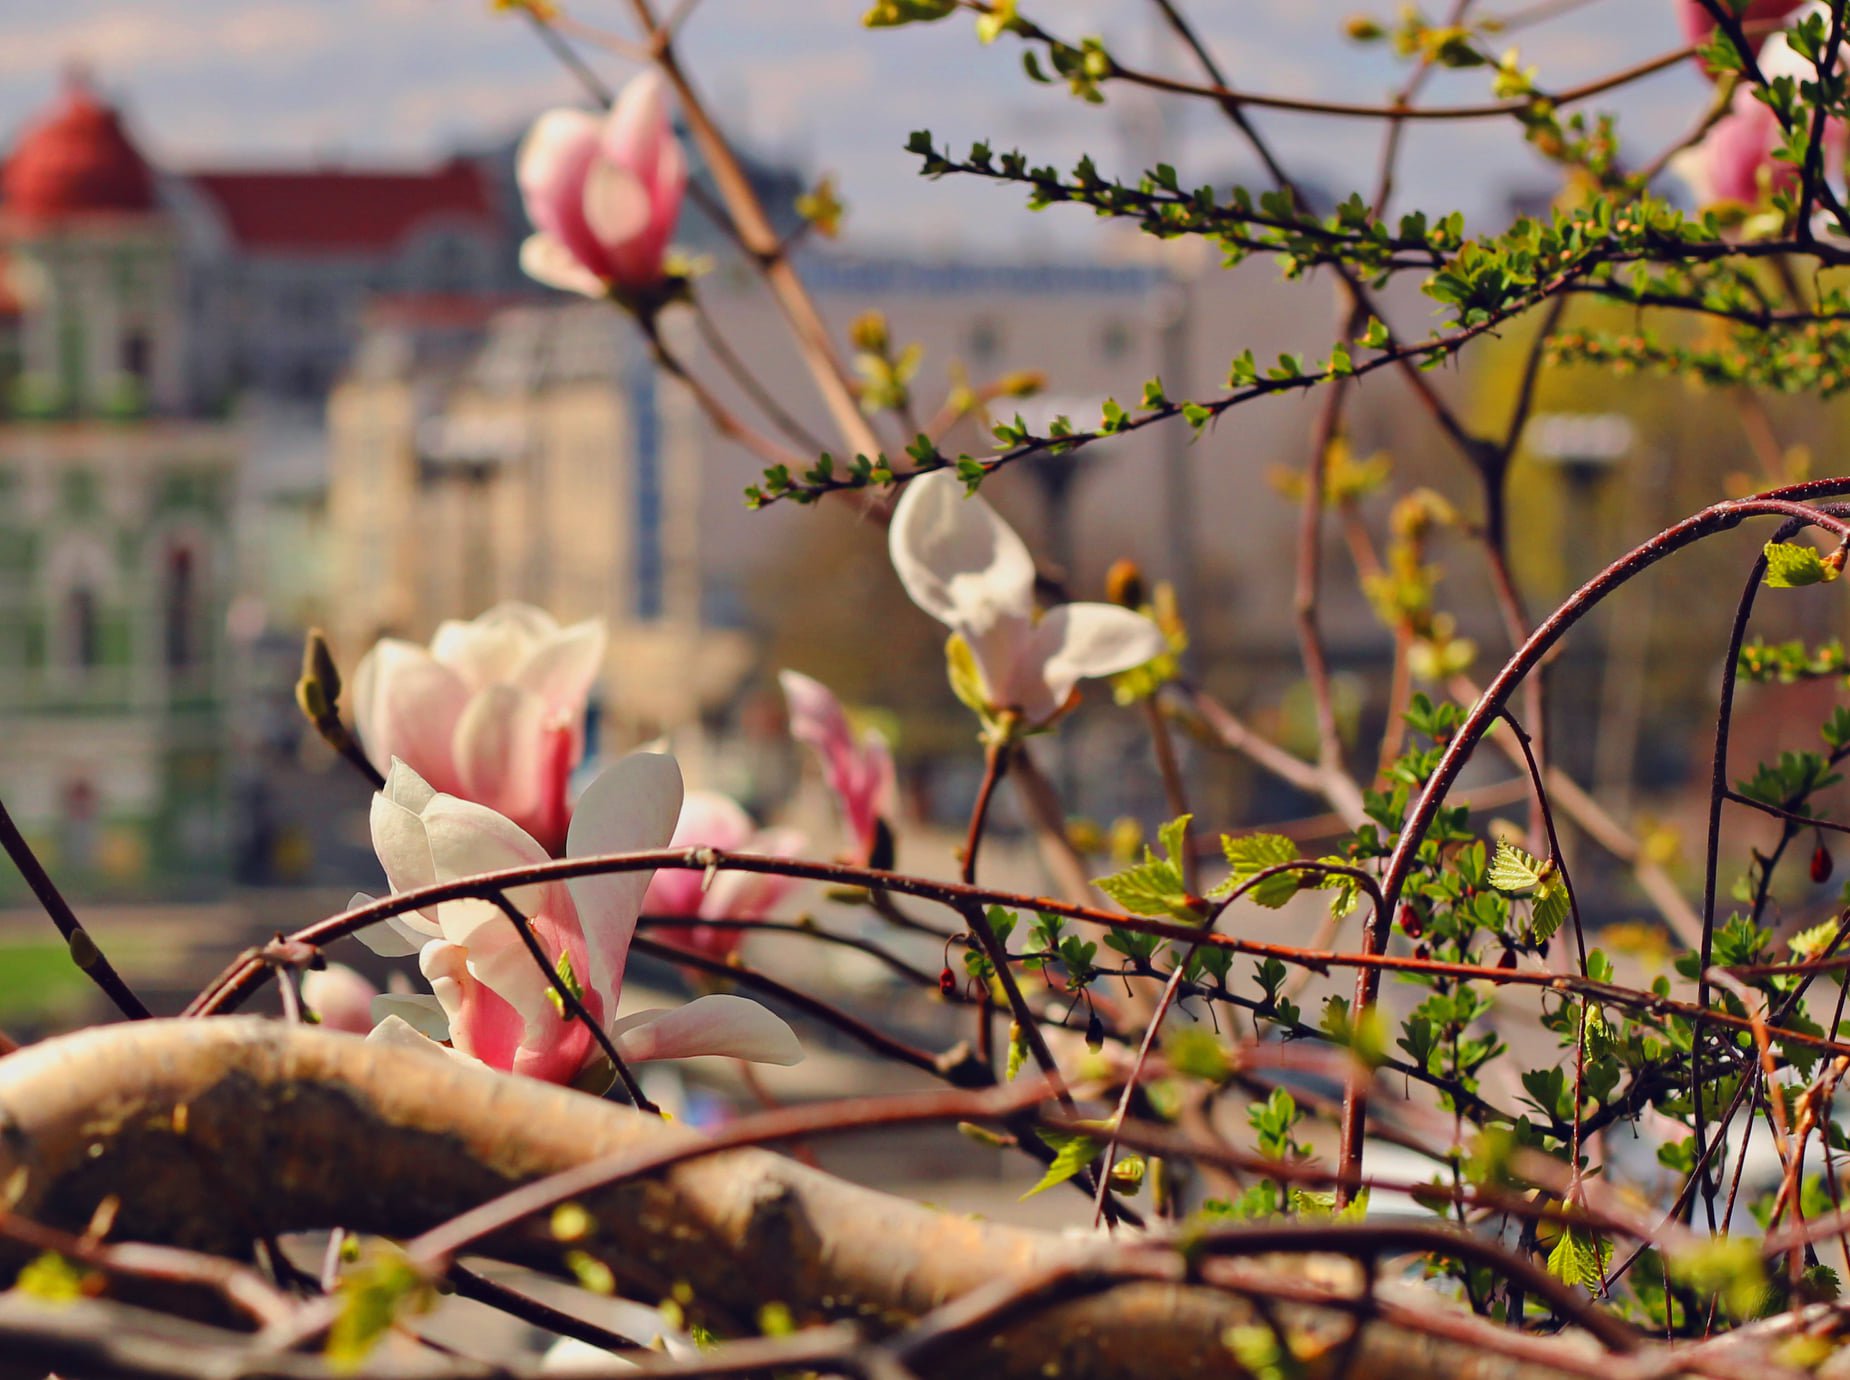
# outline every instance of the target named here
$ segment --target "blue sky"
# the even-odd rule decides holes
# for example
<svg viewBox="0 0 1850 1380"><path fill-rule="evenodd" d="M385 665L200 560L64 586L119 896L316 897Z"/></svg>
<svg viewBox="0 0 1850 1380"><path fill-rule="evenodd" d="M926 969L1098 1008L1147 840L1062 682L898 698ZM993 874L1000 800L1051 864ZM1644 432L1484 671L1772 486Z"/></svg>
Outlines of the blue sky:
<svg viewBox="0 0 1850 1380"><path fill-rule="evenodd" d="M509 136L544 106L576 99L578 90L517 21L493 14L487 0L68 0L57 6L7 6L0 18L0 129L8 138L51 93L66 62L84 60L155 157L177 164L229 161L403 160L430 157L460 142ZM1014 41L981 48L966 16L929 27L869 32L857 22L867 0L701 0L686 31L687 57L721 117L769 152L840 173L856 236L949 252L1012 255L1047 243L1082 244L1091 231L1082 212L1028 217L1008 191L920 180L902 147L908 130L926 126L960 146L979 136L1026 149L1039 160L1068 161L1089 149L1107 171L1124 171L1151 119L1167 119L1166 145L1186 180L1242 167L1245 155L1214 111L1162 107L1119 88L1103 110L1024 79ZM1282 94L1373 100L1395 83L1397 67L1379 47L1359 48L1338 37L1342 22L1367 0L1196 0L1192 10L1238 84ZM1670 0L1595 0L1509 38L1553 87L1668 49L1678 40ZM1508 186L1544 176L1508 123L1418 133L1408 144L1406 196L1477 216L1495 209ZM1129 60L1185 74L1189 69L1137 0L1023 0L1023 11L1072 36L1096 31ZM1297 165L1335 191L1348 190L1379 141L1375 125L1269 114L1263 127ZM1695 114L1706 85L1692 67L1656 77L1622 103L1640 150L1679 131ZM583 0L571 12L622 34L629 8L619 0ZM1482 99L1483 74L1450 74L1432 87L1432 99ZM600 57L603 70L620 80L625 64ZM1529 7L1505 0L1482 11Z"/></svg>

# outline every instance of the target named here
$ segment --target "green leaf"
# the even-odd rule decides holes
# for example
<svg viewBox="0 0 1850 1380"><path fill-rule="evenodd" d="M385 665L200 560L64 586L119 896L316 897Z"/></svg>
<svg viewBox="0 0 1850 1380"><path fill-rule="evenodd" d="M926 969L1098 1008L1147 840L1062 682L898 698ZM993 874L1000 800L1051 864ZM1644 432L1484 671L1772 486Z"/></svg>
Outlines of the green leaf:
<svg viewBox="0 0 1850 1380"><path fill-rule="evenodd" d="M1835 579L1841 572L1841 566L1830 564L1812 547L1806 544L1769 542L1764 549L1767 566L1764 584L1773 588L1793 588L1828 582Z"/></svg>
<svg viewBox="0 0 1850 1380"><path fill-rule="evenodd" d="M1183 865L1187 848L1187 831L1192 820L1192 814L1184 814L1160 826L1158 833L1158 839L1168 859L1179 871Z"/></svg>
<svg viewBox="0 0 1850 1380"><path fill-rule="evenodd" d="M1095 879L1093 884L1132 914L1157 917L1170 917L1190 923L1198 923L1203 917L1190 900L1182 872L1176 862L1158 857L1146 846L1143 861L1108 876Z"/></svg>
<svg viewBox="0 0 1850 1380"><path fill-rule="evenodd" d="M1559 929L1571 913L1571 902L1566 884L1556 874L1548 878L1534 894L1530 918L1531 939L1536 945L1545 945Z"/></svg>
<svg viewBox="0 0 1850 1380"><path fill-rule="evenodd" d="M1006 1080L1012 1082L1017 1075L1027 1055L1027 1043L1018 1023L1011 1025L1010 1038L1006 1069Z"/></svg>
<svg viewBox="0 0 1850 1380"><path fill-rule="evenodd" d="M1209 894L1216 897L1230 895L1266 869L1296 861L1300 856L1296 844L1286 836L1262 833L1240 837L1222 836L1222 848L1231 868L1230 876ZM1301 875L1294 872L1285 872L1266 878L1243 895L1267 908L1278 908L1291 899L1303 884Z"/></svg>
<svg viewBox="0 0 1850 1380"><path fill-rule="evenodd" d="M1552 862L1545 862L1506 840L1499 840L1487 874L1487 880L1492 888L1507 895L1524 896L1538 888L1554 870Z"/></svg>
<svg viewBox="0 0 1850 1380"><path fill-rule="evenodd" d="M1041 1140L1057 1153L1038 1183L1021 1196L1023 1200L1071 1179L1089 1165L1099 1152L1100 1144L1090 1136L1075 1132L1039 1129L1035 1132Z"/></svg>
<svg viewBox="0 0 1850 1380"><path fill-rule="evenodd" d="M1790 938L1787 942L1797 958L1802 961L1815 958L1826 950L1840 929L1840 921L1835 917L1801 931Z"/></svg>
<svg viewBox="0 0 1850 1380"><path fill-rule="evenodd" d="M369 1352L402 1312L425 1312L435 1298L429 1282L399 1249L378 1241L356 1267L342 1276L335 1293L341 1308L330 1329L324 1350L328 1361L333 1368L350 1370L360 1368Z"/></svg>
<svg viewBox="0 0 1850 1380"><path fill-rule="evenodd" d="M19 1271L13 1289L28 1297L47 1303L68 1303L84 1297L87 1273L56 1252L48 1251L36 1257Z"/></svg>
<svg viewBox="0 0 1850 1380"><path fill-rule="evenodd" d="M1570 1287L1583 1287L1596 1295L1604 1285L1605 1271L1610 1259L1611 1246L1592 1233L1573 1226L1565 1226L1547 1260L1547 1270Z"/></svg>

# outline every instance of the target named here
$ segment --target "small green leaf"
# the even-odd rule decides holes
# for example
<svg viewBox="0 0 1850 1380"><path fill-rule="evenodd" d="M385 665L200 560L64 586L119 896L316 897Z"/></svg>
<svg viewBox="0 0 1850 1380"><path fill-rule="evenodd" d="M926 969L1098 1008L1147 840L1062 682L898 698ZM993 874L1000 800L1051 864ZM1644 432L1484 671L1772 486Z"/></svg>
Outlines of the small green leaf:
<svg viewBox="0 0 1850 1380"><path fill-rule="evenodd" d="M1590 1232L1571 1225L1563 1228L1547 1260L1547 1270L1570 1287L1583 1287L1596 1295L1604 1285L1606 1268L1610 1259L1611 1246Z"/></svg>
<svg viewBox="0 0 1850 1380"><path fill-rule="evenodd" d="M1829 563L1812 547L1806 544L1769 542L1764 549L1767 566L1764 584L1772 588L1793 588L1828 582L1835 579L1841 572L1841 566Z"/></svg>
<svg viewBox="0 0 1850 1380"><path fill-rule="evenodd" d="M1487 874L1487 880L1492 888L1507 895L1524 896L1535 890L1552 871L1552 864L1545 863L1507 840L1499 840Z"/></svg>
<svg viewBox="0 0 1850 1380"><path fill-rule="evenodd" d="M412 1264L400 1249L376 1241L364 1259L341 1278L336 1290L340 1309L329 1331L324 1354L332 1368L344 1370L358 1369L374 1346L402 1312L425 1312L435 1299L429 1282Z"/></svg>
<svg viewBox="0 0 1850 1380"><path fill-rule="evenodd" d="M1297 861L1299 854L1296 844L1286 836L1262 833L1240 837L1222 836L1222 848L1231 868L1230 876L1209 894L1215 896L1230 895L1260 873L1270 868ZM1296 894L1302 883L1301 875L1294 872L1282 872L1261 881L1244 893L1244 897L1268 908L1279 908Z"/></svg>
<svg viewBox="0 0 1850 1380"><path fill-rule="evenodd" d="M22 1295L47 1303L68 1303L84 1297L87 1274L59 1253L48 1251L36 1257L19 1271L13 1288Z"/></svg>
<svg viewBox="0 0 1850 1380"><path fill-rule="evenodd" d="M1022 1200L1069 1180L1082 1171L1097 1155L1100 1147L1098 1142L1089 1136L1075 1132L1040 1129L1035 1132L1041 1140L1057 1153L1038 1183L1022 1195Z"/></svg>

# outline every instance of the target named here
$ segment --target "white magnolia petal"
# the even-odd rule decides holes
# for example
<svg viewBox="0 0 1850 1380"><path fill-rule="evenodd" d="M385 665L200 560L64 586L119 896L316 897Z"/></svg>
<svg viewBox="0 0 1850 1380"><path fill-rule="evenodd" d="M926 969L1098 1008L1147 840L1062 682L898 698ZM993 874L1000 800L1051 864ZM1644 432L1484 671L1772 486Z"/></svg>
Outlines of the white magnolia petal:
<svg viewBox="0 0 1850 1380"><path fill-rule="evenodd" d="M373 796L370 811L370 829L376 855L394 892L406 892L433 884L437 879L423 820L416 811L398 803L381 791Z"/></svg>
<svg viewBox="0 0 1850 1380"><path fill-rule="evenodd" d="M405 757L423 765L424 769L440 776L448 767L449 734L467 696L467 688L453 670L434 658L426 648L398 639L384 639L370 649L355 672L353 698L355 726L368 759L383 772L395 758Z"/></svg>
<svg viewBox="0 0 1850 1380"><path fill-rule="evenodd" d="M496 811L479 804L440 794L421 813L436 880L445 882L489 872L548 862L549 854L525 831ZM526 914L541 904L545 889L543 884L510 889L506 896Z"/></svg>
<svg viewBox="0 0 1850 1380"><path fill-rule="evenodd" d="M417 926L430 924L421 916L415 914L390 918L380 923L355 932L354 936L375 955L386 958L400 958L415 955L423 945L440 932L431 924L428 931Z"/></svg>
<svg viewBox="0 0 1850 1380"><path fill-rule="evenodd" d="M602 854L659 849L669 844L682 808L683 786L680 770L672 756L633 752L604 770L588 787L576 805L568 834L567 856L581 858ZM636 920L652 871L638 871L571 878L567 883L578 912L591 963L590 981L613 1011Z"/></svg>
<svg viewBox="0 0 1850 1380"><path fill-rule="evenodd" d="M427 1037L395 1012L382 1019L365 1038L370 1042L424 1051L448 1058L460 1058L473 1063L446 1046Z"/></svg>
<svg viewBox="0 0 1850 1380"><path fill-rule="evenodd" d="M373 997L372 1014L375 1027L389 1019L395 1019L410 1027L422 1036L433 1041L446 1041L449 1037L449 1020L440 1001L434 995L387 993Z"/></svg>
<svg viewBox="0 0 1850 1380"><path fill-rule="evenodd" d="M447 620L440 624L431 642L430 652L438 661L453 668L475 688L508 681L537 646L557 635L558 625L551 615L535 606L516 601L505 601L469 621Z"/></svg>
<svg viewBox="0 0 1850 1380"><path fill-rule="evenodd" d="M796 1035L784 1021L757 1002L725 993L701 997L677 1009L641 1011L612 1024L610 1033L626 1063L714 1055L782 1065L799 1063L804 1055Z"/></svg>
<svg viewBox="0 0 1850 1380"><path fill-rule="evenodd" d="M894 512L889 530L889 552L896 571L913 602L932 616L969 637L979 635L1007 616L1025 617L1031 612L1034 564L1024 543L983 498L963 493L961 483L951 471L939 470L909 482Z"/></svg>
<svg viewBox="0 0 1850 1380"><path fill-rule="evenodd" d="M532 649L514 676L514 684L534 694L559 713L568 714L576 726L592 688L602 670L607 646L607 631L602 619L576 623Z"/></svg>
<svg viewBox="0 0 1850 1380"><path fill-rule="evenodd" d="M520 268L528 276L546 286L595 298L607 296L607 284L577 259L562 242L545 233L534 233L522 242L519 257Z"/></svg>
<svg viewBox="0 0 1850 1380"><path fill-rule="evenodd" d="M414 812L420 812L438 793L410 765L400 759L393 759L386 774L386 779L381 791L388 799Z"/></svg>
<svg viewBox="0 0 1850 1380"><path fill-rule="evenodd" d="M1162 654L1167 644L1162 632L1150 618L1113 604L1077 603L1052 609L1035 628L1029 652L1018 672L1018 679L1038 675L1052 704L1047 713L1064 703L1079 679L1112 675L1143 664ZM1033 687L1017 685L1025 699ZM1030 718L1045 717L1030 712Z"/></svg>

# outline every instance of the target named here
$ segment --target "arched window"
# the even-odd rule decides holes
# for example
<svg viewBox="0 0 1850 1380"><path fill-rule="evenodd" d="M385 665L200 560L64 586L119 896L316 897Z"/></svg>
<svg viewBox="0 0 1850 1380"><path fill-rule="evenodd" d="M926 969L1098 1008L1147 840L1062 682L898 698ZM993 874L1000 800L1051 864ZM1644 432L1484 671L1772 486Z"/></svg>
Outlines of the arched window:
<svg viewBox="0 0 1850 1380"><path fill-rule="evenodd" d="M195 666L200 661L197 572L193 550L184 546L172 546L167 553L163 578L164 650L168 670L182 670Z"/></svg>
<svg viewBox="0 0 1850 1380"><path fill-rule="evenodd" d="M96 667L101 659L98 622L98 603L95 591L89 584L76 584L67 591L64 603L64 647L69 668L78 671L87 671Z"/></svg>

